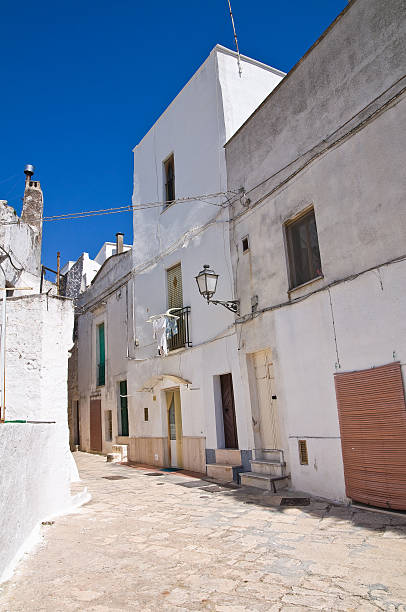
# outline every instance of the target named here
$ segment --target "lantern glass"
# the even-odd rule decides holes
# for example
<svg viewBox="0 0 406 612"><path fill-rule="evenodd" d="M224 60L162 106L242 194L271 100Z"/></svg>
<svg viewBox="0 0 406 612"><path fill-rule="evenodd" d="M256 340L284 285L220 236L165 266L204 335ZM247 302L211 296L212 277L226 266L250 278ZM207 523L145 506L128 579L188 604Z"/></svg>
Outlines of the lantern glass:
<svg viewBox="0 0 406 612"><path fill-rule="evenodd" d="M203 270L196 276L196 279L200 293L205 299L209 300L213 296L216 291L218 276L213 270L210 270L208 265L205 265Z"/></svg>

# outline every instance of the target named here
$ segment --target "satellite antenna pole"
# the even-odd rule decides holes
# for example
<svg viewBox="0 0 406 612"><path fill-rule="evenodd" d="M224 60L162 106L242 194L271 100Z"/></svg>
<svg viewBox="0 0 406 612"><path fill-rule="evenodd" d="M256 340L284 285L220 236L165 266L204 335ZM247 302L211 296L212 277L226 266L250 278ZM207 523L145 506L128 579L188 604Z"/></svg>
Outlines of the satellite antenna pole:
<svg viewBox="0 0 406 612"><path fill-rule="evenodd" d="M238 44L237 36L235 28L234 20L231 7L231 3L230 0L228 0L229 10L233 29L236 48L237 54L237 59L239 75L241 78L242 74L242 70L240 58L240 54Z"/></svg>

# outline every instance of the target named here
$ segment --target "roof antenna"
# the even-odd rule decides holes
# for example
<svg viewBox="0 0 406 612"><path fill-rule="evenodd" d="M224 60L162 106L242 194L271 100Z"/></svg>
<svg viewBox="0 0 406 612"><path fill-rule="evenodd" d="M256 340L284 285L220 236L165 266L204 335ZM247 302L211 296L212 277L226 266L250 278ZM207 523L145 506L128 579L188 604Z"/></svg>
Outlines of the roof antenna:
<svg viewBox="0 0 406 612"><path fill-rule="evenodd" d="M230 0L228 0L229 10L234 34L235 42L237 53L237 59L239 75L241 78L242 74L242 70L240 58L240 54L238 44L237 36L235 28L234 20L231 7L231 3Z"/></svg>

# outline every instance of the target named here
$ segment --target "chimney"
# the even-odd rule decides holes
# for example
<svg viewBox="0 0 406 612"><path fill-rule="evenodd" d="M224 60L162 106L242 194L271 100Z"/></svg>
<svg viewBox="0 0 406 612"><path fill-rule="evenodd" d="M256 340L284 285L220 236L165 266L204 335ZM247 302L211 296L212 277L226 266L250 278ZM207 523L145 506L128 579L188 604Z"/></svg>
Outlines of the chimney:
<svg viewBox="0 0 406 612"><path fill-rule="evenodd" d="M30 225L33 229L41 234L42 230L43 200L43 194L41 189L40 182L32 179L34 172L34 166L27 164L24 170L26 177L22 212L21 217L22 221Z"/></svg>
<svg viewBox="0 0 406 612"><path fill-rule="evenodd" d="M116 234L116 254L120 254L123 253L123 240L124 234L119 232L117 233Z"/></svg>

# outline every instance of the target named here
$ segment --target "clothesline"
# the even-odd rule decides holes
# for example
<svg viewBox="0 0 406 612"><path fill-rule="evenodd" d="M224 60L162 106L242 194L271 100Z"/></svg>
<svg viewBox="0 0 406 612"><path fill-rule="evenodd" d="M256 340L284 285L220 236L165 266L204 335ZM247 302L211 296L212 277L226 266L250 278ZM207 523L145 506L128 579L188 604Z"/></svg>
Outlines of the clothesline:
<svg viewBox="0 0 406 612"><path fill-rule="evenodd" d="M157 315L153 315L149 317L149 319L145 322L150 323L163 317L170 317L175 319L175 320L179 319L179 317L170 313L173 310L179 310L179 308L170 308L164 313L159 314Z"/></svg>

